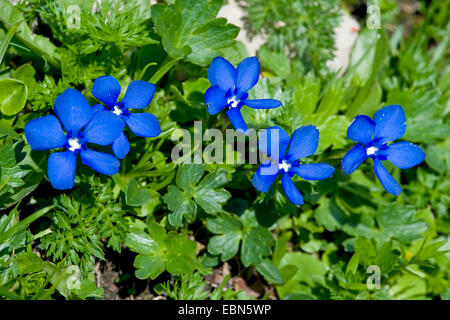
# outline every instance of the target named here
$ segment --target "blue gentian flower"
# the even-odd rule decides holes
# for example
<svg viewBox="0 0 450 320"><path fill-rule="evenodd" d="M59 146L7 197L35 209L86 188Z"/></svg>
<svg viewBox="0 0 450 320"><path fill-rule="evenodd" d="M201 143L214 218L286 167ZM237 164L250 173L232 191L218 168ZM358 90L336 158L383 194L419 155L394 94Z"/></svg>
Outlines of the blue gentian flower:
<svg viewBox="0 0 450 320"><path fill-rule="evenodd" d="M227 108L226 113L235 129L242 132L247 133L248 128L244 120L240 110L243 105L257 109L268 109L280 107L282 104L279 100L268 99L247 100L248 96L248 91L255 86L259 78L260 70L260 65L257 57L249 57L240 62L236 69L230 62L221 57L216 57L212 62L208 71L208 78L212 86L205 93L205 101L208 113L214 115Z"/></svg>
<svg viewBox="0 0 450 320"><path fill-rule="evenodd" d="M412 143L403 141L389 144L387 143L403 137L406 127L405 123L406 119L403 108L399 105L391 105L378 110L375 114L373 120L369 117L365 115L360 115L354 118L347 131L347 137L352 140L359 143L347 152L342 161L342 169L346 174L350 174L356 170L366 159L372 158L374 163L374 171L377 177L387 192L397 196L401 193L401 187L384 167L382 161L388 160L400 169L405 169L410 168L424 161L425 154L420 147Z"/></svg>
<svg viewBox="0 0 450 320"><path fill-rule="evenodd" d="M54 189L71 189L74 183L77 155L80 155L82 163L103 174L112 175L117 173L120 165L119 160L112 155L92 150L87 147L87 143L102 145L108 145L118 138L124 127L124 123L111 113L100 113L93 115L93 109L84 96L76 90L69 88L55 99L54 110L58 118L52 115L45 116L29 121L24 128L27 140L33 150L38 151L62 148L66 151L52 153L48 160L48 177ZM66 133L62 130L61 123L64 128Z"/></svg>
<svg viewBox="0 0 450 320"><path fill-rule="evenodd" d="M300 164L298 159L313 155L318 147L319 133L315 126L310 125L301 127L295 130L290 139L288 134L280 127L272 127L263 131L260 137L259 144L259 150L268 155L270 159L264 162L258 169L253 177L252 182L255 188L262 192L267 192L279 174L282 174L282 186L288 199L293 203L301 206L304 202L302 195L291 179L296 174L306 180L320 180L328 178L334 173L335 169L331 165L322 163L312 164Z"/></svg>
<svg viewBox="0 0 450 320"><path fill-rule="evenodd" d="M131 113L130 109L144 109L149 105L154 95L156 88L154 84L143 81L132 81L129 85L125 94L121 101L117 101L121 91L121 87L118 81L113 76L103 76L96 79L93 85L92 92L93 96L106 105L106 107L99 104L94 106L94 112L105 111L110 111L125 123L126 123L132 132L138 136L143 137L155 137L162 133L157 117L150 113ZM112 144L112 148L114 153L118 158L122 159L128 154L130 146L127 138L123 132Z"/></svg>

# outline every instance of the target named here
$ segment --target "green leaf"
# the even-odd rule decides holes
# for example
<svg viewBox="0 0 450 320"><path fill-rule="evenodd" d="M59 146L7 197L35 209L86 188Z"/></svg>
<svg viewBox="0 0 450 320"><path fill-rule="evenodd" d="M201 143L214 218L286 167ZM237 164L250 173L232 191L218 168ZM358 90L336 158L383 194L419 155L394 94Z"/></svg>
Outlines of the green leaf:
<svg viewBox="0 0 450 320"><path fill-rule="evenodd" d="M126 203L131 206L135 207L139 207L141 206L150 200L150 194L148 190L139 187L138 183L136 179L132 179L128 184L126 192Z"/></svg>
<svg viewBox="0 0 450 320"><path fill-rule="evenodd" d="M146 233L142 231L137 230L133 230L133 231L127 234L125 241L125 245L135 252L145 255L161 250L162 250L161 246Z"/></svg>
<svg viewBox="0 0 450 320"><path fill-rule="evenodd" d="M202 189L201 191L197 191L195 195L195 199L198 205L206 212L210 214L216 213L222 211L222 204L226 202L231 198L231 194L225 190L219 190L209 189L211 190Z"/></svg>
<svg viewBox="0 0 450 320"><path fill-rule="evenodd" d="M164 228L159 224L153 221L149 223L148 228L150 235L160 246L163 246L164 245L164 241L166 238L166 232Z"/></svg>
<svg viewBox="0 0 450 320"><path fill-rule="evenodd" d="M185 239L183 235L169 235L166 242L167 248L167 271L173 274L177 275L183 273L189 273L193 272L196 255L196 251L197 245L194 241Z"/></svg>
<svg viewBox="0 0 450 320"><path fill-rule="evenodd" d="M323 285L325 282L326 267L322 262L315 257L311 255L298 252L289 252L283 256L278 267L282 274L284 284L276 287L279 296L282 300L287 294L294 293L298 293L311 294L311 289L318 285ZM301 282L307 283L308 287L301 284Z"/></svg>
<svg viewBox="0 0 450 320"><path fill-rule="evenodd" d="M265 227L258 226L247 233L243 239L241 255L241 259L243 264L247 267L251 264L255 265L259 264L264 256L268 256L270 253L270 245L273 241L273 238L269 231Z"/></svg>
<svg viewBox="0 0 450 320"><path fill-rule="evenodd" d="M14 74L14 78L23 82L24 82L27 87L28 91L27 90L29 97L33 92L34 88L36 84L35 75L36 72L34 68L29 64L24 64L15 70Z"/></svg>
<svg viewBox="0 0 450 320"><path fill-rule="evenodd" d="M291 69L290 64L289 58L287 56L284 52L280 52L272 51L265 46L261 46L258 51L258 55L260 62L263 67L267 69L274 74L281 77L287 77L289 74Z"/></svg>
<svg viewBox="0 0 450 320"><path fill-rule="evenodd" d="M165 269L165 264L162 256L138 255L135 260L133 265L137 268L135 274L138 279L147 279L149 278L153 280L162 273Z"/></svg>
<svg viewBox="0 0 450 320"><path fill-rule="evenodd" d="M178 0L174 4L170 5L159 4L152 6L152 17L157 33L162 37L162 41L165 49L172 58L186 57L187 61L203 66L208 65L214 57L220 55L220 49L232 46L239 31L238 27L226 23L226 19L222 18L216 18L218 12L223 3L221 0Z"/></svg>
<svg viewBox="0 0 450 320"><path fill-rule="evenodd" d="M197 262L196 257L197 246L196 242L186 239L186 235L179 235L173 232L166 234L164 228L152 220L148 226L149 234L143 231L135 229L128 233L126 238L125 243L130 249L138 254L135 259L134 265L137 269L135 273L137 278L142 279L154 279L158 276L165 270L175 275L192 272Z"/></svg>
<svg viewBox="0 0 450 320"><path fill-rule="evenodd" d="M19 274L23 275L24 274L36 272L41 271L42 265L43 265L43 261L36 254L32 252L25 252L17 257L18 266L18 270Z"/></svg>
<svg viewBox="0 0 450 320"><path fill-rule="evenodd" d="M205 165L193 164L183 164L179 170L176 179L177 186L172 185L168 187L168 192L164 197L164 201L172 212L168 216L169 222L174 226L181 226L184 218L188 222L194 222L197 211L197 204L207 213L212 214L217 213L222 211L222 205L232 197L229 192L220 187L230 181L229 173L225 170L221 169L211 172L200 181L205 171Z"/></svg>
<svg viewBox="0 0 450 320"><path fill-rule="evenodd" d="M165 64L157 71L153 75L149 81L150 83L154 83L155 84L175 65L178 61L182 59L182 57L180 57L170 61ZM142 71L145 72L145 70Z"/></svg>
<svg viewBox="0 0 450 320"><path fill-rule="evenodd" d="M10 28L8 32L2 41L1 45L0 46L0 64L2 63L3 59L11 40L13 37L19 25L18 23Z"/></svg>
<svg viewBox="0 0 450 320"><path fill-rule="evenodd" d="M188 190L198 183L202 177L204 173L205 169L205 165L201 164L183 164L177 174L176 181L177 186L183 190Z"/></svg>
<svg viewBox="0 0 450 320"><path fill-rule="evenodd" d="M196 190L194 196L195 200L200 207L206 212L210 214L216 213L222 211L222 205L226 202L231 198L231 194L224 189L215 189L222 186L229 182L228 172L225 170L218 170L209 174L201 181Z"/></svg>
<svg viewBox="0 0 450 320"><path fill-rule="evenodd" d="M59 293L65 297L69 297L73 289L81 289L80 268L75 265L64 266L66 267L57 266L50 262L46 261L43 268L50 278L50 282L55 286Z"/></svg>
<svg viewBox="0 0 450 320"><path fill-rule="evenodd" d="M281 284L283 281L282 277L278 269L274 263L270 260L266 258L262 260L260 264L256 265L256 270L268 281L277 284Z"/></svg>
<svg viewBox="0 0 450 320"><path fill-rule="evenodd" d="M371 29L365 29L360 32L353 48L348 71L346 75L355 75L357 79L364 83L374 75L380 71L380 66L384 65L384 61L389 45L387 38L386 33L381 30Z"/></svg>
<svg viewBox="0 0 450 320"><path fill-rule="evenodd" d="M420 237L428 228L428 224L425 222L414 218L415 212L413 207L402 206L398 204L393 203L382 210L377 216L378 223L387 237L394 237L403 242L408 243Z"/></svg>
<svg viewBox="0 0 450 320"><path fill-rule="evenodd" d="M319 206L314 212L314 216L318 224L323 226L327 231L333 232L340 229L344 222L344 213L335 203L334 199L330 199L323 197L319 202Z"/></svg>
<svg viewBox="0 0 450 320"><path fill-rule="evenodd" d="M20 24L16 31L15 37L21 41L36 54L44 57L45 60L58 69L60 68L60 56L57 52L57 47L51 43L49 39L43 36L33 34L30 28L26 22L20 10L5 0L0 0L0 21L9 29L18 24Z"/></svg>
<svg viewBox="0 0 450 320"><path fill-rule="evenodd" d="M14 115L21 111L24 107L27 99L28 89L24 82L15 79L6 79L0 79L0 110L3 114L8 115Z"/></svg>
<svg viewBox="0 0 450 320"><path fill-rule="evenodd" d="M242 239L241 260L244 266L254 265L258 265L266 256L270 255L273 238L271 234L266 228L258 225L253 211L248 211L238 218L232 215L225 214L221 214L217 217L208 219L206 226L208 230L216 235L210 238L208 245L208 252L214 255L221 255L222 262L228 260L237 254L240 242Z"/></svg>
<svg viewBox="0 0 450 320"><path fill-rule="evenodd" d="M207 229L211 232L219 235L214 236L209 239L208 248L208 252L214 255L221 255L222 261L226 261L230 259L235 256L238 252L239 248L239 243L241 239L241 228L242 226L239 220L235 219L231 216L223 214L216 218L207 220Z"/></svg>

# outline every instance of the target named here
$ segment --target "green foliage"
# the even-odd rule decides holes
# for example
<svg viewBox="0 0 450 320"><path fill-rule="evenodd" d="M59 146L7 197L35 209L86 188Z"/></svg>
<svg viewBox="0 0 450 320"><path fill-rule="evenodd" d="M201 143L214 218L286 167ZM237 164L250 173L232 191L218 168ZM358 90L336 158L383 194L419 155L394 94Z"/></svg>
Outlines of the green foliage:
<svg viewBox="0 0 450 320"><path fill-rule="evenodd" d="M234 40L239 32L238 28L230 24L226 24L226 19L222 18L216 18L218 12L223 3L223 0L210 0L206 1L186 0L180 0L170 5L159 4L152 7L152 18L154 22L156 30L161 37L165 49L172 58L185 57L188 61L202 66L206 66L211 62L213 58L221 54L221 49L228 47L234 44Z"/></svg>
<svg viewBox="0 0 450 320"><path fill-rule="evenodd" d="M2 79L0 82L0 101L1 99L0 107L0 111L4 114L10 116L16 114L22 110L25 105L27 98L27 87L22 81L13 79Z"/></svg>
<svg viewBox="0 0 450 320"><path fill-rule="evenodd" d="M286 52L288 57L301 63L304 70L315 70L319 73L326 68L325 63L334 57L334 28L338 26L340 15L338 1L330 0L307 1L297 0L247 0L240 3L247 13L246 20L247 27L253 35L262 34L268 35L267 46L271 49L277 52Z"/></svg>
<svg viewBox="0 0 450 320"><path fill-rule="evenodd" d="M37 159L36 163L32 157L30 149L14 131L13 131L6 126L2 129L4 134L0 134L0 209L10 207L25 197L37 187L43 176L43 173L40 167L43 159Z"/></svg>
<svg viewBox="0 0 450 320"><path fill-rule="evenodd" d="M230 279L230 275L225 276L217 288L210 292L207 287L207 283L199 272L195 272L189 275L181 275L179 280L175 280L174 284L172 288L169 282L164 283L159 287L155 289L157 293L162 294L165 292L170 299L179 300L204 300L208 298L211 300L244 300L251 299L241 290L235 291L231 288L224 288Z"/></svg>
<svg viewBox="0 0 450 320"><path fill-rule="evenodd" d="M416 14L405 16L397 1L379 1L383 29L361 29L351 54L349 68L341 75L328 72L326 63L334 54L333 28L338 24L340 5L350 1L248 0L243 5L250 34L268 34L268 41L256 52L261 64L261 79L249 92L249 99L275 98L283 102L283 107L267 110L241 108L245 120L252 130L278 125L290 133L302 125L316 125L321 133L316 154L301 161L305 163L331 163L337 170L330 179L317 182L293 177L306 202L300 208L287 201L278 179L266 194L255 191L251 181L257 164L181 164L170 161L175 141L171 139L178 127L199 135L193 121L202 120L203 130L211 127L224 133L231 123L224 115L208 115L203 95L210 85L206 67L215 56L223 56L235 65L248 55L244 44L235 40L239 29L217 15L223 0L170 0L151 5L149 1L77 1L35 0L13 4L0 0L0 299L102 299L104 281L110 277L121 292L128 292L131 298L143 298L135 288L145 287L147 292L170 299L249 299L248 292L233 289L241 280L263 300L273 291L278 299L450 299L450 215L450 162L449 121L450 75L448 63L449 23L448 1L420 1ZM92 105L99 102L90 94L94 79L105 74L117 77L124 90L133 79L156 83L157 89L151 104L144 111L156 115L163 131L157 138L141 138L126 130L131 152L122 160L119 174L102 177L86 166L78 166L74 190L56 192L46 180L48 152L31 152L23 131L25 124L32 119L51 114L56 97L69 87L82 91ZM388 170L404 189L398 198L386 193L374 174L370 159L349 177L339 170L341 158L354 143L347 139L346 131L355 114L373 115L380 107L400 103L407 114L407 130L403 139L418 144L426 153L425 163L403 171L385 162ZM379 287L370 286L372 277L379 268ZM222 145L226 153L237 156L227 143ZM109 145L97 150L109 152ZM106 274L112 267L115 276Z"/></svg>
<svg viewBox="0 0 450 320"><path fill-rule="evenodd" d="M222 261L228 260L235 256L241 247L240 255L243 266L256 265L263 263L263 258L271 254L271 245L273 241L273 237L267 229L259 225L255 217L254 212L247 211L242 216L238 217L226 214L222 214L215 218L208 218L206 225L207 229L216 235L210 238L208 245L208 252L214 255L220 255ZM271 267L266 261L260 268L270 274Z"/></svg>
<svg viewBox="0 0 450 320"><path fill-rule="evenodd" d="M193 272L196 262L196 242L186 239L184 235L179 235L173 232L166 233L165 229L160 225L152 221L148 226L148 233L141 230L132 230L127 235L125 243L130 249L138 254L133 265L137 268L136 273L136 277L140 279L154 279L165 270L176 276L183 273L188 274Z"/></svg>
<svg viewBox="0 0 450 320"><path fill-rule="evenodd" d="M221 187L230 181L226 170L217 170L208 174L202 179L205 169L205 165L185 164L181 166L176 178L176 185L169 186L168 191L164 199L171 213L167 216L169 221L173 226L181 226L183 219L188 222L194 222L197 211L197 205L201 207L206 213L212 214L223 211L221 205L228 200L231 196L226 190Z"/></svg>

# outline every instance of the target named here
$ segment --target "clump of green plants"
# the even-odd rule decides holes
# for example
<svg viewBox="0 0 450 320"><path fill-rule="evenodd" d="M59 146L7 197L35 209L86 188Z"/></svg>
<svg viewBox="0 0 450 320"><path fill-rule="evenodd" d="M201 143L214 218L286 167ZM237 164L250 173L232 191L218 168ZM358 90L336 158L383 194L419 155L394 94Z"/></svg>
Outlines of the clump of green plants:
<svg viewBox="0 0 450 320"><path fill-rule="evenodd" d="M250 58L244 44L236 40L239 28L216 16L225 2L218 0L185 0L146 2L33 0L14 4L0 0L0 298L10 300L131 298L189 300L262 299L450 299L449 230L449 119L448 10L440 10L443 1L417 2L417 22L403 26L405 11L390 0L380 4L381 23L399 26L394 30L361 28L351 54L349 67L341 77L325 68L334 51L333 29L339 24L340 9L352 10L356 1L241 1L249 34L267 33L269 40Z"/></svg>

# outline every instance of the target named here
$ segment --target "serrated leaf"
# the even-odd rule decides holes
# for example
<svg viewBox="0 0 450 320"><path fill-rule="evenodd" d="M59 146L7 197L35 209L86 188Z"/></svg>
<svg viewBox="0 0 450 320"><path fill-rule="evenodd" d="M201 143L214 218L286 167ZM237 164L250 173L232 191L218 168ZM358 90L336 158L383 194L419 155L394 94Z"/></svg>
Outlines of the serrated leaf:
<svg viewBox="0 0 450 320"><path fill-rule="evenodd" d="M149 278L153 280L162 273L165 269L165 265L162 256L138 255L135 260L133 265L137 268L135 274L138 279L147 279Z"/></svg>
<svg viewBox="0 0 450 320"><path fill-rule="evenodd" d="M217 19L216 16L222 4L222 0L179 0L170 5L159 4L152 6L152 17L157 33L162 37L162 41L165 49L172 58L185 57L190 62L204 66L210 63L214 57L220 55L220 49L233 45L239 32L239 28L233 25L226 23L226 19L222 18Z"/></svg>
<svg viewBox="0 0 450 320"><path fill-rule="evenodd" d="M158 251L162 250L162 249L155 240L154 240L146 233L142 231L137 230L133 230L133 231L127 234L125 241L125 245L129 247L132 250L138 253L145 255Z"/></svg>
<svg viewBox="0 0 450 320"><path fill-rule="evenodd" d="M232 258L238 253L241 236L240 232L228 232L228 233L221 235L214 236L209 239L208 248L209 253L213 255L220 255L222 261L226 261Z"/></svg>
<svg viewBox="0 0 450 320"><path fill-rule="evenodd" d="M278 269L274 263L270 260L266 258L261 261L261 263L256 266L257 271L268 281L277 284L281 284L283 281L282 277L279 270Z"/></svg>
<svg viewBox="0 0 450 320"><path fill-rule="evenodd" d="M138 183L136 179L132 179L128 184L126 192L126 203L131 206L135 207L139 207L141 206L150 200L150 195L149 191L143 188L139 187Z"/></svg>
<svg viewBox="0 0 450 320"><path fill-rule="evenodd" d="M8 115L14 115L21 111L24 107L27 99L28 90L26 86L21 80L9 79L0 79L0 110L3 114Z"/></svg>
<svg viewBox="0 0 450 320"><path fill-rule="evenodd" d="M310 293L304 291L306 287L300 283L302 282L306 283L309 287L313 287L317 284L324 284L325 280L326 266L319 260L311 255L298 252L289 252L283 256L278 267L283 275L283 285L276 287L278 295L282 298L288 294L293 292L300 293Z"/></svg>
<svg viewBox="0 0 450 320"><path fill-rule="evenodd" d="M5 0L0 0L0 20L8 29L18 24L19 25L14 35L34 52L39 55L43 56L45 60L58 69L60 68L60 56L57 51L57 47L51 43L49 39L43 36L34 34L32 32L20 10L7 1Z"/></svg>
<svg viewBox="0 0 450 320"><path fill-rule="evenodd" d="M168 187L168 193L164 196L164 200L168 207L171 212L168 217L170 223L174 226L182 226L183 217L188 221L192 222L195 219L197 208L196 204L184 193L180 189L172 185Z"/></svg>

